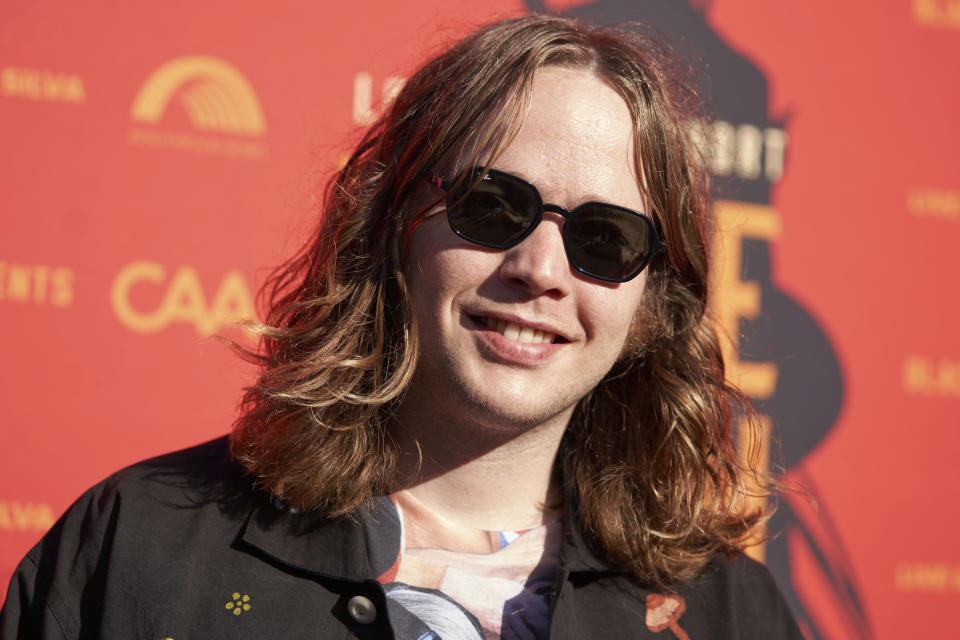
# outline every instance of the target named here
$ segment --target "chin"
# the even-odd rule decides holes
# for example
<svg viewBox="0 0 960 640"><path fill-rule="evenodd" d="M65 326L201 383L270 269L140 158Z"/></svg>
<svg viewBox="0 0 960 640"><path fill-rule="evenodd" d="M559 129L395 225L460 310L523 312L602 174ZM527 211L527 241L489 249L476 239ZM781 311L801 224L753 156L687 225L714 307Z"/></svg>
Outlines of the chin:
<svg viewBox="0 0 960 640"><path fill-rule="evenodd" d="M493 431L512 432L520 432L559 420L565 425L583 394L567 394L545 391L542 384L532 388L528 385L496 385L472 386L461 387L462 399L461 411L475 422Z"/></svg>

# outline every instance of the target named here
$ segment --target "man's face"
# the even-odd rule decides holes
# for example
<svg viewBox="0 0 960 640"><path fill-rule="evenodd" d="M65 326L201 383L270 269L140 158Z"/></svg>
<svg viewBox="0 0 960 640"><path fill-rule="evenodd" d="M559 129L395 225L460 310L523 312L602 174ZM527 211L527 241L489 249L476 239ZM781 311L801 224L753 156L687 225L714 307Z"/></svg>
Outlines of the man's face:
<svg viewBox="0 0 960 640"><path fill-rule="evenodd" d="M568 419L578 401L604 377L620 354L643 293L645 274L621 285L597 281L570 269L560 234L562 216L547 212L539 226L517 246L503 251L483 248L458 237L451 230L444 214L432 215L414 232L409 246L408 271L414 318L420 334L421 359L408 398L410 415L431 415L454 420L473 419L492 429L528 428L555 419ZM538 72L534 82L531 107L519 133L493 166L535 184L545 201L571 209L587 201L603 201L642 211L645 207L634 172L631 117L626 103L613 89L588 71L549 67Z"/></svg>

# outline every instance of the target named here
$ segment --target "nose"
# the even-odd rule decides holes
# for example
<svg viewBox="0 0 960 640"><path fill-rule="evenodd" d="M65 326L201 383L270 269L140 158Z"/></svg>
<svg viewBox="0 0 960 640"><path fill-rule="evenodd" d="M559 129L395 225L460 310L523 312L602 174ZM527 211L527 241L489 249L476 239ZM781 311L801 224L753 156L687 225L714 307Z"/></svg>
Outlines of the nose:
<svg viewBox="0 0 960 640"><path fill-rule="evenodd" d="M509 287L520 290L532 297L545 295L558 300L569 294L573 278L565 253L561 233L562 217L556 214L545 213L543 219L534 231L518 245L505 251L499 271L501 280Z"/></svg>

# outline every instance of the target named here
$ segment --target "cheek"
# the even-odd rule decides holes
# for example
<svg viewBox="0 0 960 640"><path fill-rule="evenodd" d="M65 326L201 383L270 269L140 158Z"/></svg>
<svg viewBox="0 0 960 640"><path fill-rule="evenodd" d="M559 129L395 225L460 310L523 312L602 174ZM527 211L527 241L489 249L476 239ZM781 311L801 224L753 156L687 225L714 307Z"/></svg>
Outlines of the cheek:
<svg viewBox="0 0 960 640"><path fill-rule="evenodd" d="M415 314L421 316L430 309L436 306L435 302L448 278L446 271L448 267L444 258L445 249L443 229L434 215L425 219L412 233L409 238L406 262L407 280ZM424 320L423 316L417 320Z"/></svg>
<svg viewBox="0 0 960 640"><path fill-rule="evenodd" d="M591 300L592 320L598 332L602 332L608 350L618 358L633 350L634 344L639 344L642 334L640 304L644 290L645 277L641 275L633 281L628 282L613 290L603 290Z"/></svg>
<svg viewBox="0 0 960 640"><path fill-rule="evenodd" d="M421 328L429 328L436 324L443 298L445 297L444 285L447 284L442 271L433 258L421 259L414 258L409 266L408 277L408 282L414 318L414 322Z"/></svg>
<svg viewBox="0 0 960 640"><path fill-rule="evenodd" d="M456 320L449 314L456 305L458 297L476 290L491 269L495 268L491 255L471 247L464 247L459 239L446 229L427 227L416 231L413 237L407 265L407 279L415 318L422 326L443 324Z"/></svg>

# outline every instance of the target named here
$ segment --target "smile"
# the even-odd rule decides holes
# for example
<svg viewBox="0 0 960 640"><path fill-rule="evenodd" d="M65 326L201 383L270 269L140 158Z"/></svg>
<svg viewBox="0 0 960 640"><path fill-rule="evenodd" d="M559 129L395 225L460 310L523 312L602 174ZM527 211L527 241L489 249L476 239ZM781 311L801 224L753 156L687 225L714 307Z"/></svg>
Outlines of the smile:
<svg viewBox="0 0 960 640"><path fill-rule="evenodd" d="M558 340L559 335L520 325L500 319L483 316L477 319L487 327L503 335L506 339L525 344L538 343L552 343Z"/></svg>

